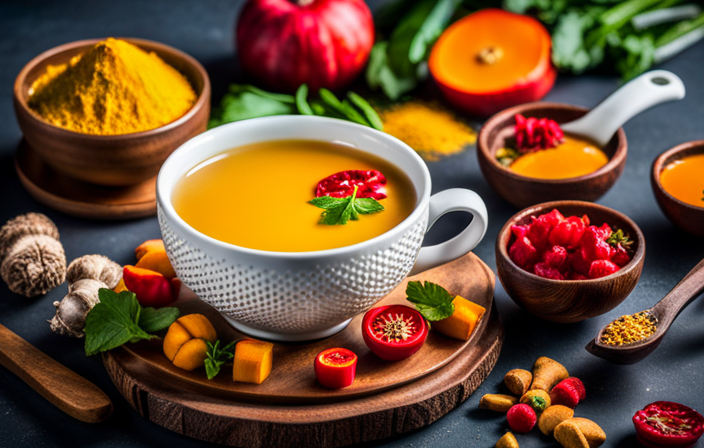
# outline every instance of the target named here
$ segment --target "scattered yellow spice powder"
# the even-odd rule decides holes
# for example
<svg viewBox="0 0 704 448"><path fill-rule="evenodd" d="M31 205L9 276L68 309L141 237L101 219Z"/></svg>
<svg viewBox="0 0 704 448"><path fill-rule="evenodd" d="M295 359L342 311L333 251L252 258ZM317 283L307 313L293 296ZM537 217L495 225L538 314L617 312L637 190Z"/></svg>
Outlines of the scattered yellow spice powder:
<svg viewBox="0 0 704 448"><path fill-rule="evenodd" d="M643 311L632 315L625 315L620 317L609 324L605 328L600 339L600 343L618 346L633 343L645 339L654 334L657 328L657 318L649 312Z"/></svg>
<svg viewBox="0 0 704 448"><path fill-rule="evenodd" d="M476 132L469 126L461 121L450 112L437 104L418 101L410 101L381 111L380 116L383 122L385 132L405 142L427 160L436 160L443 156L454 154L463 150L465 146L474 144L476 140Z"/></svg>
<svg viewBox="0 0 704 448"><path fill-rule="evenodd" d="M46 72L35 81L30 89L29 106L45 120L52 124L72 131L89 134L106 135L128 134L157 128L180 118L192 107L197 98L195 91L184 76L152 52L147 52L123 40L108 38L84 53L73 57L68 64L47 67Z"/></svg>

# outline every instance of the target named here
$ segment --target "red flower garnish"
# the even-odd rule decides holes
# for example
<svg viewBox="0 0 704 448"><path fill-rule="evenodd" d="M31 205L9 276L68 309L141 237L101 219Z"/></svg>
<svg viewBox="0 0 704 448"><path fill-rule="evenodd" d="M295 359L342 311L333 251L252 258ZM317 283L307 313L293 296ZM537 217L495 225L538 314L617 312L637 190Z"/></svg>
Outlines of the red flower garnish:
<svg viewBox="0 0 704 448"><path fill-rule="evenodd" d="M515 115L516 124L514 129L516 141L516 149L522 153L555 147L560 144L565 135L556 121L545 118L525 117L519 114Z"/></svg>
<svg viewBox="0 0 704 448"><path fill-rule="evenodd" d="M343 198L351 196L356 185L358 189L356 197L361 198L372 198L378 200L386 198L386 178L382 173L376 170L349 170L336 173L323 179L318 183L315 193L316 197L328 196L336 198Z"/></svg>

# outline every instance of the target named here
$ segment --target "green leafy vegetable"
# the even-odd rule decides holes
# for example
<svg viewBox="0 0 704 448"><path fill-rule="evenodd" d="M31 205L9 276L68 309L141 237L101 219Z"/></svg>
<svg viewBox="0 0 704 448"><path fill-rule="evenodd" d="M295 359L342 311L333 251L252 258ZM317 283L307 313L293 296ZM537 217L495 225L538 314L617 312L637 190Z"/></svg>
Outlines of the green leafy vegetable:
<svg viewBox="0 0 704 448"><path fill-rule="evenodd" d="M365 117L369 123L373 128L378 130L383 131L383 124L379 116L374 108L363 98L359 95L353 92L348 92L347 95L350 101L361 110Z"/></svg>
<svg viewBox="0 0 704 448"><path fill-rule="evenodd" d="M302 84L297 90L295 97L298 112L303 115L314 115L314 113L307 101L308 89L307 84Z"/></svg>
<svg viewBox="0 0 704 448"><path fill-rule="evenodd" d="M448 318L454 313L453 297L442 286L427 281L422 284L418 281L412 281L408 283L406 290L407 300L415 305L416 309L429 321L437 321Z"/></svg>
<svg viewBox="0 0 704 448"><path fill-rule="evenodd" d="M409 10L401 19L393 30L388 40L377 42L372 50L366 74L367 83L373 90L380 87L390 100L395 100L405 93L415 88L419 82L425 79L428 73L425 62L432 46L448 24L462 0L421 0L408 3ZM395 9L399 5L393 5Z"/></svg>
<svg viewBox="0 0 704 448"><path fill-rule="evenodd" d="M326 89L320 89L318 93L321 101L308 99L309 90L307 84L302 84L297 90L295 96L268 92L250 85L239 85L233 84L226 95L222 99L219 107L214 109L209 124L209 129L226 123L265 116L295 114L324 116L352 121L363 125L381 129L381 121L376 113L366 100L353 92L348 92L349 100L340 101L333 93Z"/></svg>
<svg viewBox="0 0 704 448"><path fill-rule="evenodd" d="M358 188L355 186L352 196L344 198L335 198L328 196L323 196L315 198L308 202L319 208L325 209L321 216L320 224L331 225L344 225L350 220L359 220L359 214L370 214L379 212L384 210L384 207L372 198L356 198Z"/></svg>
<svg viewBox="0 0 704 448"><path fill-rule="evenodd" d="M157 310L149 308L144 310L139 304L134 293L126 291L119 293L104 288L99 290L99 296L100 302L91 309L86 318L85 333L85 349L87 356L110 350L129 342L134 342L145 339L152 339L158 337L149 333L167 327L177 319L178 313L177 309L164 308ZM140 317L142 313L146 313L144 317Z"/></svg>
<svg viewBox="0 0 704 448"><path fill-rule="evenodd" d="M234 357L234 351L237 341L234 341L222 348L219 347L220 341L218 340L213 344L206 340L207 350L207 356L204 362L207 376L210 381L213 378L218 375L222 366Z"/></svg>
<svg viewBox="0 0 704 448"><path fill-rule="evenodd" d="M320 88L319 94L323 102L339 113L346 117L350 121L355 122L366 126L370 126L364 117L346 100L340 101L332 92L324 88Z"/></svg>

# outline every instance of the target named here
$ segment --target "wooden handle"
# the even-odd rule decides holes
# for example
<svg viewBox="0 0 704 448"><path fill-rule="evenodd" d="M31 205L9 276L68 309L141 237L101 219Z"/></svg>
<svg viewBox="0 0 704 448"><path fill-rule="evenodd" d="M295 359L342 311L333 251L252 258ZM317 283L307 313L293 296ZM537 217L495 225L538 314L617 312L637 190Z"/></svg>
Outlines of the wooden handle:
<svg viewBox="0 0 704 448"><path fill-rule="evenodd" d="M674 320L683 309L700 294L704 291L704 260L702 260L657 304L652 309L659 314L662 325L667 325Z"/></svg>
<svg viewBox="0 0 704 448"><path fill-rule="evenodd" d="M111 414L113 407L111 401L104 392L92 383L56 361L2 325L0 325L0 364L7 368L45 398L60 409L76 419L90 423L96 423L104 420Z"/></svg>

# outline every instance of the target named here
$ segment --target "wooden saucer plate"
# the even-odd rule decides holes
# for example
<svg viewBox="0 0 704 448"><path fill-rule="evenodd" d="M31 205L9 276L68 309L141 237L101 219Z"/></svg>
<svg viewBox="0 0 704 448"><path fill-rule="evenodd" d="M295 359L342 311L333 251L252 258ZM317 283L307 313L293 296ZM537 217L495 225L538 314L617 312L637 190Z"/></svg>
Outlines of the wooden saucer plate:
<svg viewBox="0 0 704 448"><path fill-rule="evenodd" d="M85 218L119 220L152 216L156 214L156 177L132 186L122 187L111 187L92 184L75 179L58 172L41 159L23 139L18 148L15 159L15 168L21 182L30 195L39 202L51 208L73 216Z"/></svg>
<svg viewBox="0 0 704 448"><path fill-rule="evenodd" d="M426 342L418 353L402 361L392 362L381 360L368 349L363 340L361 325L363 315L357 315L343 331L329 338L314 342L290 344L275 343L272 375L261 385L233 382L230 368L214 379L209 381L202 370L189 372L176 368L164 355L160 344L145 343L129 345L107 354L107 358L113 358L115 353L120 353L122 368L138 378L148 372L157 372L162 379L170 384L180 384L183 389L205 396L260 403L331 403L379 393L417 380L445 366L469 346L475 345L486 331L490 319L483 318L468 341L459 341L431 331ZM452 262L407 279L377 305L385 305L397 303L409 305L405 293L407 282L413 280L430 281L442 285L454 294L458 294L485 307L488 314L492 307L495 277L492 272L478 257L471 253ZM331 347L349 348L359 356L356 380L352 386L337 390L328 390L318 384L313 371L313 362L318 352ZM219 337L224 343L248 337L233 328L215 309L198 299L190 291L176 303L183 314L198 313L206 315L216 328Z"/></svg>

